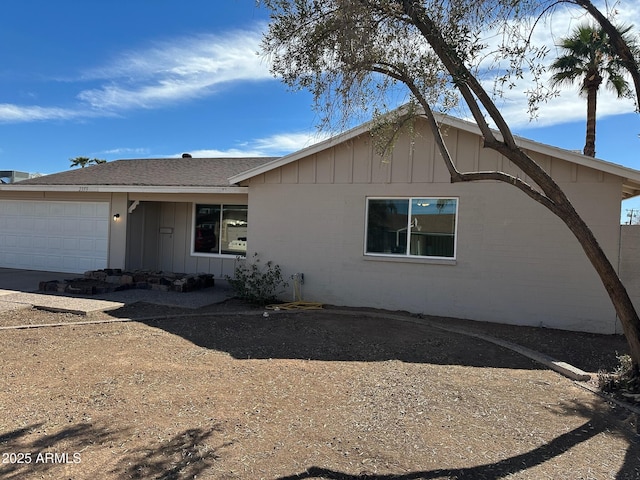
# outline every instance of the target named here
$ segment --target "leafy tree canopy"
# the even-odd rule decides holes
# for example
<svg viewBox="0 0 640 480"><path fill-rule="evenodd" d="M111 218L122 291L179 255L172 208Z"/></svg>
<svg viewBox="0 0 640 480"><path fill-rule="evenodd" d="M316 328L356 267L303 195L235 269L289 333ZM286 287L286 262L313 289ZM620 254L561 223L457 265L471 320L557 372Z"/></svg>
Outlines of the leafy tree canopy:
<svg viewBox="0 0 640 480"><path fill-rule="evenodd" d="M615 31L615 26L588 1L476 0L447 1L425 0L327 0L266 0L262 2L272 11L272 22L263 43L263 50L272 62L272 71L294 89L305 89L312 92L324 125L342 128L362 119L368 119L407 101L405 84L411 79L409 99L414 99L417 91L434 109L446 112L459 105L466 93L457 87L468 84L473 103L477 101L482 109L476 114L494 116L482 96L486 94L493 101L507 89L514 89L526 76L530 115L535 116L540 104L557 93L544 80L545 67L542 60L549 52L546 46L533 42L532 35L543 28L550 15L561 9L573 8L584 16L584 10L598 12ZM621 64L637 71L637 60L629 50L615 45L620 35L610 37ZM463 114L468 116L470 106L465 104ZM637 89L640 79L637 74L634 80Z"/></svg>
<svg viewBox="0 0 640 480"><path fill-rule="evenodd" d="M589 24L581 24L567 37L562 39L560 43L562 54L551 63L550 68L553 74L550 80L552 85L580 83L580 94L587 98L587 114L585 146L583 150L584 154L590 156L595 157L597 96L602 85L616 93L618 97L632 96L632 92L625 76L626 67L613 50L609 37L602 27ZM636 56L638 49L636 42L628 35L632 27L616 28Z"/></svg>
<svg viewBox="0 0 640 480"><path fill-rule="evenodd" d="M86 167L87 165L98 164L106 163L106 160L102 159L95 158L91 159L88 157L84 157L80 156L69 160L71 164L70 166L71 168L79 166L82 168Z"/></svg>

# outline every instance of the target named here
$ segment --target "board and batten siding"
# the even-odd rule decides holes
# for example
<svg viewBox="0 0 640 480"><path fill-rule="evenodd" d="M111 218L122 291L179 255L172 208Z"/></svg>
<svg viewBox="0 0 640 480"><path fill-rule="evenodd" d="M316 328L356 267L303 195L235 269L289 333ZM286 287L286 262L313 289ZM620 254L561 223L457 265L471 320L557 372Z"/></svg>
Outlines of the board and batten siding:
<svg viewBox="0 0 640 480"><path fill-rule="evenodd" d="M619 332L614 310L598 277L574 237L560 220L515 188L499 182L453 183L430 135L421 130L414 138L401 137L389 159L378 157L367 133L249 179L249 255L256 251L264 261L270 260L280 265L286 277L294 273L304 273L303 299L344 306L361 306L503 323L606 333ZM364 255L366 197L458 197L457 258L453 261L375 257ZM610 259L617 265L620 205L622 178L534 152L533 156L561 184L579 212L593 230ZM479 136L449 126L445 131L445 141L460 171L500 169L527 179L511 162L494 151L483 149ZM285 292L284 298L291 298L293 292Z"/></svg>
<svg viewBox="0 0 640 480"><path fill-rule="evenodd" d="M191 254L193 222L193 204L247 204L246 194L214 194L210 195L156 194L132 194L129 199L140 202L129 216L127 262L127 269L137 269L156 270L186 273L211 273L217 278L222 278L226 275L233 275L236 262L235 257L228 256Z"/></svg>

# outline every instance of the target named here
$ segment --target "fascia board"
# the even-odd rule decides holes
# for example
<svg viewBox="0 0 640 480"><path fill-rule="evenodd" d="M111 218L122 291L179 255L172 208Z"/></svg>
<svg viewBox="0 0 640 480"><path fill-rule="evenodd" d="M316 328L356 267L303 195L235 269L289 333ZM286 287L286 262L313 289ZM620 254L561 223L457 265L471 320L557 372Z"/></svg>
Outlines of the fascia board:
<svg viewBox="0 0 640 480"><path fill-rule="evenodd" d="M18 182L13 184L0 185L0 191L25 192L79 192L84 193L88 192L95 193L152 193L175 194L209 194L213 193L232 194L248 194L248 187L237 186L193 187L141 186L97 185L20 185Z"/></svg>

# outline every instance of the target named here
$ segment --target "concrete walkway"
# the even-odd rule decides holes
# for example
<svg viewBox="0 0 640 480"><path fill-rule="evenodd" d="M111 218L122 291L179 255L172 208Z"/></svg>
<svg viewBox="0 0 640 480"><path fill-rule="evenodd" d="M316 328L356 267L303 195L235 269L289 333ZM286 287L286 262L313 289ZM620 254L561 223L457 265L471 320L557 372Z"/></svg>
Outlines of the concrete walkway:
<svg viewBox="0 0 640 480"><path fill-rule="evenodd" d="M0 311L28 308L32 306L58 311L63 311L81 314L118 308L130 303L144 302L162 305L196 309L204 306L222 302L231 296L231 290L226 280L216 279L214 287L188 293L164 292L153 290L132 289L91 296L39 292L39 282L44 281L70 279L80 277L80 275L66 273L34 271L0 268Z"/></svg>

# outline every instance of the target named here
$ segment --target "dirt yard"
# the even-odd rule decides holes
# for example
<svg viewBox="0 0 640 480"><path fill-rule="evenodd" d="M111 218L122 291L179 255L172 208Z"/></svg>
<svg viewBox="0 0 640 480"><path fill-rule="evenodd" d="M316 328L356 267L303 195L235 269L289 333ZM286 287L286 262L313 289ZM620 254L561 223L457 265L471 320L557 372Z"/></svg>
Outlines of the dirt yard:
<svg viewBox="0 0 640 480"><path fill-rule="evenodd" d="M571 381L512 352L483 341L423 325L366 313L331 311L263 314L228 303L197 314L142 304L88 317L29 310L1 313L0 326L131 318L139 321L0 331L0 479L333 479L337 480L392 479L640 479L640 448L635 430L635 417L626 409L615 407ZM490 325L440 319L444 323L487 331L574 363L578 367L591 371L615 365L615 351L625 350L622 338Z"/></svg>

